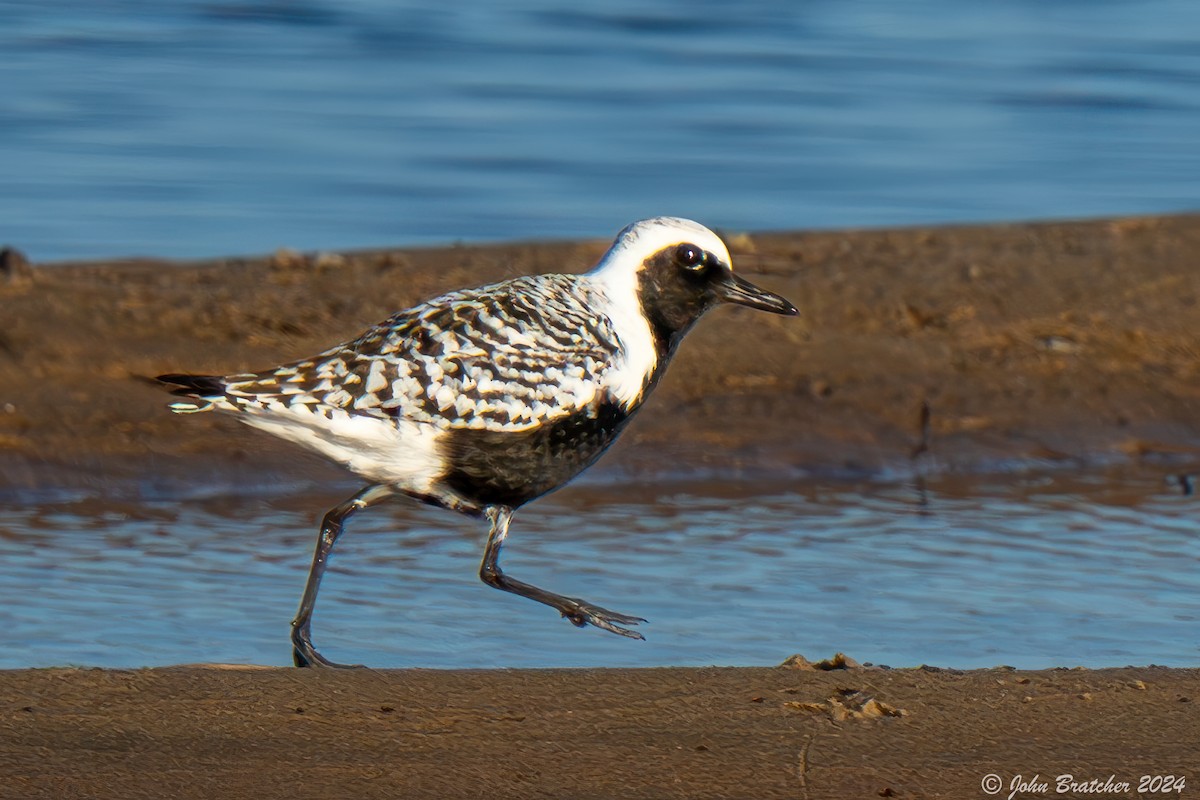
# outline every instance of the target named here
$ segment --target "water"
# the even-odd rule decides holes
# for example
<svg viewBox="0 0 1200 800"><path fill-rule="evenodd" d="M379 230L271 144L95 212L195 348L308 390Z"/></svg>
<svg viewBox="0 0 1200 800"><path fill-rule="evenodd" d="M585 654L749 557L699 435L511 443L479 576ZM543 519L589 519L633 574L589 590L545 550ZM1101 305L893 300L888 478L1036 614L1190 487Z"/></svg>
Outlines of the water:
<svg viewBox="0 0 1200 800"><path fill-rule="evenodd" d="M487 588L475 576L484 533L481 524L446 512L400 504L372 509L353 520L337 551L317 608L314 639L328 657L378 666L469 667L773 665L796 651L815 659L842 650L861 660L906 667L926 663L953 667L1158 664L1194 667L1200 659L1200 538L1196 534L1197 502L1152 473L1010 477L933 486L922 495L910 486L870 484L774 486L666 484L654 489L614 486L572 488L535 504L517 516L503 563L513 576L649 619L645 643L573 627L543 606ZM290 661L286 629L302 587L318 517L338 498L309 496L118 504L95 501L56 507L0 507L0 667L67 665L130 667L210 661L283 665Z"/></svg>
<svg viewBox="0 0 1200 800"><path fill-rule="evenodd" d="M788 2L773 0L745 3L622 0L586 7L546 0L496 4L469 0L452 5L396 0L198 0L117 2L0 0L0 240L24 248L36 260L140 254L187 257L270 251L279 246L325 249L480 240L609 235L635 217L665 213L688 215L730 229L780 229L1165 212L1196 208L1200 190L1200 4L1187 0L1077 2Z"/></svg>

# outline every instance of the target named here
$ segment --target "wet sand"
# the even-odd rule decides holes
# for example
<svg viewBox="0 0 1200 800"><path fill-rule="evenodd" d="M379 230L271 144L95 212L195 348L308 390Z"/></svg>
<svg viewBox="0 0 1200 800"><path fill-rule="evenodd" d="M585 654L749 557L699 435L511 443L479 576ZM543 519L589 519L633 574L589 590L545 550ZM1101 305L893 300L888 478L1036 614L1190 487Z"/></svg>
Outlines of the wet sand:
<svg viewBox="0 0 1200 800"><path fill-rule="evenodd" d="M18 798L426 797L431 798L955 798L985 797L980 783L991 773L1008 786L1015 775L1129 781L1131 789L1099 796L1132 797L1142 775L1182 775L1197 780L1195 743L1200 735L1200 671L1156 669L1016 672L1001 669L959 674L921 670L663 669L634 670L396 671L228 670L186 667L135 672L46 670L0 674L0 796Z"/></svg>
<svg viewBox="0 0 1200 800"><path fill-rule="evenodd" d="M142 671L41 670L0 673L0 797L426 796L673 797L976 797L985 774L1026 777L1059 775L1131 781L1133 797L1141 774L1195 775L1200 672L1141 667L1126 670L952 673L917 670L796 671L786 669L336 672L179 668ZM1164 461L1183 472L1194 470L1198 446L1200 215L1069 223L849 232L729 235L738 269L797 304L803 316L792 320L733 308L715 311L690 336L655 397L591 478L869 476L904 479L916 472L981 472L1050 464L1070 468L1128 460ZM585 270L605 248L603 241L269 257L168 265L156 261L20 266L10 259L0 276L0 498L17 503L78 496L143 497L349 482L341 471L218 416L174 417L145 377L167 371L230 372L264 367L319 351L400 308L444 290L531 272Z"/></svg>

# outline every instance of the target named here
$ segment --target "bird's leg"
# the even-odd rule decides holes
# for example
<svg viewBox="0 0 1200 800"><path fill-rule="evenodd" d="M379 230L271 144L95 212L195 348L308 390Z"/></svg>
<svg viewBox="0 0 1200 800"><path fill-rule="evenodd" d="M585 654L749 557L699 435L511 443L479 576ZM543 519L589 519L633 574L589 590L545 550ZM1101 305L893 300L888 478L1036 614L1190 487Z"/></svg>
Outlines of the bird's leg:
<svg viewBox="0 0 1200 800"><path fill-rule="evenodd" d="M615 623L631 625L647 622L642 618L616 613L576 598L565 597L508 577L500 568L498 560L503 543L506 538L513 510L505 506L493 505L485 508L485 515L492 522L480 570L480 578L490 586L528 598L555 608L567 619L578 627L583 627L589 624L620 635L637 639L645 639L640 633L621 627Z"/></svg>
<svg viewBox="0 0 1200 800"><path fill-rule="evenodd" d="M350 666L331 662L318 653L311 643L311 621L319 588L332 548L342 532L345 521L357 511L378 503L391 496L395 492L385 485L371 485L331 510L324 517L315 548L312 563L298 612L292 624L291 636L294 662L297 667L341 667Z"/></svg>

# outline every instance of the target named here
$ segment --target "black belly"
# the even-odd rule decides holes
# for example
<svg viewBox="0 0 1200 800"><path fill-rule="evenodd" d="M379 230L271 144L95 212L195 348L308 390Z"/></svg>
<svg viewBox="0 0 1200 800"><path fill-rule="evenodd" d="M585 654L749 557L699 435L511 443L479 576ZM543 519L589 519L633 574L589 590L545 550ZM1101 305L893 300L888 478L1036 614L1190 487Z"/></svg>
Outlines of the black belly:
<svg viewBox="0 0 1200 800"><path fill-rule="evenodd" d="M596 461L614 440L631 415L615 404L604 403L532 430L517 432L504 432L464 429L451 431L442 442L451 467L440 483L467 501L481 505L499 504L515 508L563 485Z"/></svg>

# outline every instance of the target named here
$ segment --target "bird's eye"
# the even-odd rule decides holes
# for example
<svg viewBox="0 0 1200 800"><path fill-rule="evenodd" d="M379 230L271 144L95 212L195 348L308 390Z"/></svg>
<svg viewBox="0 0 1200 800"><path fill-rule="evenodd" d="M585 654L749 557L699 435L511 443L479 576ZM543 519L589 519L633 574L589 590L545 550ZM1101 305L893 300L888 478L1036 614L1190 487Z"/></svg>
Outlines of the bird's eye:
<svg viewBox="0 0 1200 800"><path fill-rule="evenodd" d="M675 260L682 267L698 272L704 269L707 265L707 255L703 249L693 244L687 243L683 243L678 245L675 251Z"/></svg>

